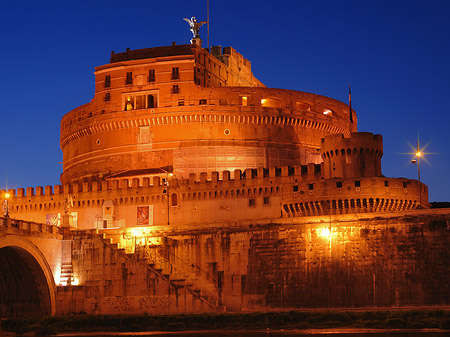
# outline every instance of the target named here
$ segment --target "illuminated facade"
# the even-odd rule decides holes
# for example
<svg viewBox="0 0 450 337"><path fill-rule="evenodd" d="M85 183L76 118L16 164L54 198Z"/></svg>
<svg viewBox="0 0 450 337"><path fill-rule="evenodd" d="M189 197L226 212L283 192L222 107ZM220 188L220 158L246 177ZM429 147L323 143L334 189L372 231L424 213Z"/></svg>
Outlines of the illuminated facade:
<svg viewBox="0 0 450 337"><path fill-rule="evenodd" d="M381 169L382 136L357 131L357 114L346 104L324 96L291 90L267 88L252 75L250 62L232 48L213 47L210 53L196 44L133 50L112 54L110 63L95 69L95 95L91 101L67 113L62 119L60 144L63 154L61 185L9 190L8 215L0 228L0 247L23 245L20 236L34 236L35 246L47 260L45 276L50 288L51 305L43 311L62 314L80 311L91 313L162 313L265 309L274 307L359 306L425 303L426 299L415 300L409 292L409 282L398 281L410 266L397 267L412 255L395 250L416 237L407 220L391 222L408 212L426 212L429 205L427 187L416 180L383 177ZM386 285L397 281L400 295L385 292ZM338 283L324 281L335 272ZM337 293L327 298L323 297L330 288ZM437 294L431 293L429 303L436 303ZM436 247L446 246L434 237ZM14 278L14 272L10 267L7 278Z"/></svg>
<svg viewBox="0 0 450 337"><path fill-rule="evenodd" d="M110 64L97 67L95 73L95 94L92 101L75 109L64 116L61 123L61 148L63 152L63 166L62 183L99 181L117 176L126 177L151 177L154 169L165 168L179 178L188 178L190 173L218 171L264 167L275 167L301 165L321 162L320 152L321 138L331 134L356 132L356 113L350 122L348 106L341 102L319 95L289 90L267 88L253 76L250 62L232 48L213 47L211 54L194 44L125 51L118 54L112 52Z"/></svg>

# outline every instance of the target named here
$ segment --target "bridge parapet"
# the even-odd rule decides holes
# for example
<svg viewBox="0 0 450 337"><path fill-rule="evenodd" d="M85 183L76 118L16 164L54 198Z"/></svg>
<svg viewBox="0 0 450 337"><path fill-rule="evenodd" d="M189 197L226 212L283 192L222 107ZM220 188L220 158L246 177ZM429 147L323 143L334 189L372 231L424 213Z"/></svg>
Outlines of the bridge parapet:
<svg viewBox="0 0 450 337"><path fill-rule="evenodd" d="M34 234L38 233L45 236L63 235L64 233L64 229L60 227L55 226L46 224L20 220L7 217L0 217L0 232L7 232L12 229L16 231L18 230L24 233L29 234Z"/></svg>

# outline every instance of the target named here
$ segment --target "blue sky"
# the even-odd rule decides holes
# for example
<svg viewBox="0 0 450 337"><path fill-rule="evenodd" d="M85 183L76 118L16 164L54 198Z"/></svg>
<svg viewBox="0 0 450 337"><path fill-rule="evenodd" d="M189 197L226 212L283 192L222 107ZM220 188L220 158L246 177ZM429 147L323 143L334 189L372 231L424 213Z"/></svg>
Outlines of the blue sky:
<svg viewBox="0 0 450 337"><path fill-rule="evenodd" d="M254 75L269 87L290 89L316 93L348 102L348 83L352 85L352 106L358 114L358 130L383 134L384 140L383 175L390 177L417 178L417 167L411 164L412 155L401 154L411 152L409 144L414 145L419 134L421 144L428 145L427 163L421 162L421 178L429 187L430 201L450 201L450 179L447 174L450 163L450 16L450 1L379 0L375 1L283 1L224 1L210 0L210 44L234 47L251 61ZM191 34L183 17L196 16L198 20L206 20L206 0L140 1L19 1L2 1L0 8L2 12L0 54L2 65L2 78L0 82L2 147L0 163L0 188L12 188L58 184L62 166L62 154L59 147L59 125L61 117L70 110L89 101L94 95L94 67L109 62L110 52L166 45L189 43ZM206 44L206 28L202 27L201 34Z"/></svg>

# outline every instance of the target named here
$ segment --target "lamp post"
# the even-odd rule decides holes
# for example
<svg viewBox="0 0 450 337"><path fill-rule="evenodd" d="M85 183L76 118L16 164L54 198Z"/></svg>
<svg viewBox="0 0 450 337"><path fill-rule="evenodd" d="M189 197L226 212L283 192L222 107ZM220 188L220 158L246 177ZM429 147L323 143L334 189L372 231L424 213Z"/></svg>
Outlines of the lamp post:
<svg viewBox="0 0 450 337"><path fill-rule="evenodd" d="M411 161L414 163L418 162L417 163L418 173L418 179L419 185L418 183L419 193L419 208L421 208L421 187L420 168L420 159L422 155L422 154L421 150L420 152L419 141L417 141L417 146L415 156L416 160Z"/></svg>
<svg viewBox="0 0 450 337"><path fill-rule="evenodd" d="M168 171L162 168L160 168L162 171L166 173L166 178L164 182L164 186L166 187L167 201L167 224L169 227L170 223L170 192L169 177L173 177L173 173L169 173Z"/></svg>
<svg viewBox="0 0 450 337"><path fill-rule="evenodd" d="M10 193L6 192L4 195L3 209L4 217L7 218L9 217L9 209L8 200L10 197Z"/></svg>

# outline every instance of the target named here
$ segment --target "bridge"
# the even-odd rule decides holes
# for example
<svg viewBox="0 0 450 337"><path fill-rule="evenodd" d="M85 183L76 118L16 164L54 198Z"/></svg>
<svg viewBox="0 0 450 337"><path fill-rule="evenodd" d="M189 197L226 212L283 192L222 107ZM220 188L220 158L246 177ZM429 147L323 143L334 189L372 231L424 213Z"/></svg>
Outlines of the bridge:
<svg viewBox="0 0 450 337"><path fill-rule="evenodd" d="M145 257L134 251L130 253L120 247L104 234L98 234L96 230L77 230L38 223L13 219L9 217L0 217L0 318L40 316L83 312L103 314L108 313L169 313L223 311L224 307L218 305L217 301L206 296L190 282L176 273L173 265L161 258Z"/></svg>
<svg viewBox="0 0 450 337"><path fill-rule="evenodd" d="M56 287L60 283L62 263L65 251L70 254L70 246L70 242L64 240L63 229L53 226L5 218L0 218L0 317L22 317L32 315L51 315L56 313Z"/></svg>

